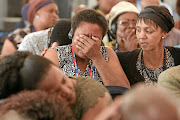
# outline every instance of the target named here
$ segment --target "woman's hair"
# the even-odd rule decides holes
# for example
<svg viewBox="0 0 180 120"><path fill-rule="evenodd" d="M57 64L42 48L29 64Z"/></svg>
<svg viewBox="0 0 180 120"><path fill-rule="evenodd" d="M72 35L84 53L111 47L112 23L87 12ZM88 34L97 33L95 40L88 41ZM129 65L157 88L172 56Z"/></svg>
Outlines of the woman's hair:
<svg viewBox="0 0 180 120"><path fill-rule="evenodd" d="M5 99L0 105L0 120L2 116L3 117L4 114L8 114L9 111L15 111L17 115L23 118L23 117L31 120L75 120L71 110L66 101L58 99L57 95L58 95L57 93L51 94L49 95L47 92L39 90L34 90L32 91L23 91L17 94ZM14 117L15 116L9 115L8 117L9 119Z"/></svg>
<svg viewBox="0 0 180 120"><path fill-rule="evenodd" d="M16 93L25 89L31 90L36 88L36 86L40 81L44 75L47 71L51 63L50 61L40 56L34 55L28 52L20 52L18 51L13 54L8 56L6 56L4 57L0 64L0 99L5 98L12 94Z"/></svg>
<svg viewBox="0 0 180 120"><path fill-rule="evenodd" d="M142 20L146 23L150 23L150 25L154 22L154 23L158 25L162 30L168 33L174 26L174 24L173 15L172 17L169 11L166 7L162 6L151 5L146 7L145 8L142 12L140 12L139 16L138 14L138 18L137 22L141 21ZM154 21L152 22L150 22L148 21Z"/></svg>
<svg viewBox="0 0 180 120"><path fill-rule="evenodd" d="M108 24L107 21L104 16L94 10L90 9L86 9L84 10L83 10L77 13L72 19L71 28L73 32L74 34L74 32L81 23L81 22L85 22L89 23L98 24L103 30L103 38L107 32L108 28Z"/></svg>

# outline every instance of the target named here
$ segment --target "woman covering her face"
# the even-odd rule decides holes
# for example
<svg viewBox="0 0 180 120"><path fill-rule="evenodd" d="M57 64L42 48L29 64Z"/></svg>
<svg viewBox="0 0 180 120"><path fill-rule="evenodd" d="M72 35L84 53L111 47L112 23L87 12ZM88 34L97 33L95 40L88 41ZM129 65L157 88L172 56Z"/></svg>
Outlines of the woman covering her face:
<svg viewBox="0 0 180 120"><path fill-rule="evenodd" d="M4 56L0 64L0 99L6 98L13 94L15 94L23 90L30 90L39 89L44 90L50 94L57 94L57 98L66 100L72 109L73 113L78 120L82 119L83 120L92 120L98 113L112 102L112 99L107 89L101 84L97 81L84 77L69 77L64 74L63 71L46 58L37 55L33 55L28 52L16 52L12 55Z"/></svg>
<svg viewBox="0 0 180 120"><path fill-rule="evenodd" d="M163 43L164 39L168 36L168 32L174 27L174 22L173 18L169 12L168 9L162 6L148 6L139 14L136 26L136 35L141 49L137 49L133 51L129 52L118 52L117 54L119 58L121 64L129 80L131 85L132 85L138 82L143 81L147 83L156 83L159 75L161 72L169 68L180 64L180 49L175 48L171 47L163 47Z"/></svg>
<svg viewBox="0 0 180 120"><path fill-rule="evenodd" d="M87 9L82 11L81 11L74 16L72 20L71 26L71 30L69 34L69 36L72 40L72 44L64 46L59 46L52 49L49 49L44 56L49 59L56 65L61 68L66 75L81 76L92 78L97 80L105 85L119 85L125 87L129 87L129 82L126 77L119 62L115 53L112 48L101 46L101 41L107 31L107 23L106 19L102 15L95 11L93 10Z"/></svg>

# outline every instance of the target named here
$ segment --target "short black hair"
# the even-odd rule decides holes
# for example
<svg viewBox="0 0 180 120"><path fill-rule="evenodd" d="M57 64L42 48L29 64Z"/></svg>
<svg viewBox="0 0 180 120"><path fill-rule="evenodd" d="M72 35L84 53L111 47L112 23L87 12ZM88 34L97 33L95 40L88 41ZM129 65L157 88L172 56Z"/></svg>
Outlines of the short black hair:
<svg viewBox="0 0 180 120"><path fill-rule="evenodd" d="M86 22L90 23L97 24L103 29L103 38L107 32L108 28L108 24L107 21L104 16L99 13L96 11L92 9L86 9L84 10L83 10L77 13L72 19L71 30L72 28L73 32L75 31L80 24L82 22Z"/></svg>

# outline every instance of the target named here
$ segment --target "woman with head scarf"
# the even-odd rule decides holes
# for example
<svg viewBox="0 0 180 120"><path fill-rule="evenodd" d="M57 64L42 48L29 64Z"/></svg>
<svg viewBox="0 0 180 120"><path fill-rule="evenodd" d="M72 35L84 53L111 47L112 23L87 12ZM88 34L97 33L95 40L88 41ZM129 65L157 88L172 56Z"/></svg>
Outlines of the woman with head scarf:
<svg viewBox="0 0 180 120"><path fill-rule="evenodd" d="M12 53L18 49L19 45L22 41L24 37L28 34L32 32L44 30L53 26L55 26L54 25L58 19L58 8L54 0L31 0L30 3L26 4L24 9L27 13L27 19L30 24L31 25L25 28L23 28L17 29L8 35L10 36L6 39L4 44L2 50L1 54L3 55L7 55Z"/></svg>
<svg viewBox="0 0 180 120"><path fill-rule="evenodd" d="M174 22L173 18L169 12L168 9L162 6L148 6L139 14L138 19L136 25L136 35L141 49L137 49L133 51L125 52L118 52L117 54L119 58L121 64L129 80L131 85L135 84L135 83L143 81L146 83L156 83L159 75L161 72L169 68L180 64L180 49L171 47L163 47L163 43L164 39L168 36L168 32L174 27Z"/></svg>

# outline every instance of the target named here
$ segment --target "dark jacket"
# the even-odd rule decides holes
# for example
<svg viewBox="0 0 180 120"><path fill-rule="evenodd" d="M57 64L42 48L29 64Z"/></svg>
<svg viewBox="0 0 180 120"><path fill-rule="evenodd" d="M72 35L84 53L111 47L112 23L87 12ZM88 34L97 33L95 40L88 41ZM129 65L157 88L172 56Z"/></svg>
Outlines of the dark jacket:
<svg viewBox="0 0 180 120"><path fill-rule="evenodd" d="M130 85L132 85L136 83L145 81L144 77L142 76L136 68L136 65L139 53L141 49L136 49L132 51L122 52L119 51L117 52L116 53L119 59L121 65L130 83ZM174 57L175 66L180 65L180 48L169 47L165 47L171 52L173 59Z"/></svg>

